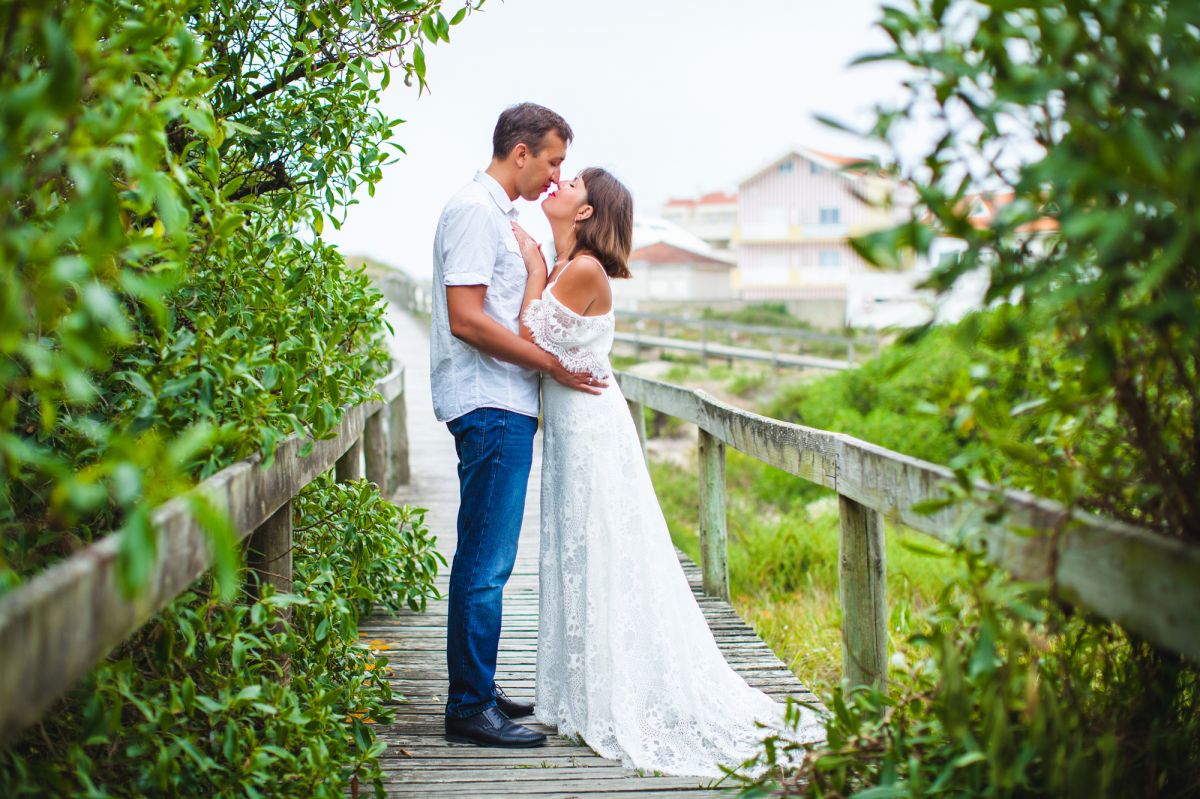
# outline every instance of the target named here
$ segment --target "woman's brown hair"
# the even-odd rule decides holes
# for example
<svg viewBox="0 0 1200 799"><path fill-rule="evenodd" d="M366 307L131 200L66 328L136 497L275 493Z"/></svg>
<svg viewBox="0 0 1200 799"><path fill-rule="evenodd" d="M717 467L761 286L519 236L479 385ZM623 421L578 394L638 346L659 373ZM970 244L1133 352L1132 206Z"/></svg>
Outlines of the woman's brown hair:
<svg viewBox="0 0 1200 799"><path fill-rule="evenodd" d="M590 254L599 261L608 275L613 278L628 278L632 276L627 264L632 249L633 205L631 194L612 174L600 168L588 168L580 172L593 213L586 219L575 223L575 244L569 256L573 258L580 253Z"/></svg>

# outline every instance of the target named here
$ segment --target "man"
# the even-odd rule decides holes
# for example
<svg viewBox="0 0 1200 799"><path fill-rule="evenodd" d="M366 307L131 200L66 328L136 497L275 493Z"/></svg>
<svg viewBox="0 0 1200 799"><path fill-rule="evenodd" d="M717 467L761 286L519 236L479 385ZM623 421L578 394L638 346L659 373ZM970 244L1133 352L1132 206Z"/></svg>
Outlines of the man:
<svg viewBox="0 0 1200 799"><path fill-rule="evenodd" d="M502 592L515 562L539 409L539 373L545 373L566 386L597 394L589 375L567 372L553 356L519 336L518 318L528 273L510 223L517 218L514 199L536 200L556 182L573 133L561 116L542 106L526 102L504 110L495 126L491 165L449 200L439 220L434 245L434 293L431 333L431 376L435 415L453 434L459 459L460 503L457 546L451 567L447 643L449 681L445 725L446 740L492 746L521 747L544 745L546 736L510 720L533 713L533 706L507 697L494 683L502 613Z"/></svg>

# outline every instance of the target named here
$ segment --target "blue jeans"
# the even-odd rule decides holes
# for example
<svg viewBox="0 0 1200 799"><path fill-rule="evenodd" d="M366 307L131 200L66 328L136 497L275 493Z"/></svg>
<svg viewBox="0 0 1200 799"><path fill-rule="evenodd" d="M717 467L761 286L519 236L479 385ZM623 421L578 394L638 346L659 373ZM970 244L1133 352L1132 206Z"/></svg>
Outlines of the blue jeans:
<svg viewBox="0 0 1200 799"><path fill-rule="evenodd" d="M445 715L460 718L473 715L495 705L494 682L502 617L502 592L514 566L532 459L532 445L538 419L504 409L480 408L446 423L455 440L459 461L460 503L457 546L451 566L447 636L447 663L450 682Z"/></svg>

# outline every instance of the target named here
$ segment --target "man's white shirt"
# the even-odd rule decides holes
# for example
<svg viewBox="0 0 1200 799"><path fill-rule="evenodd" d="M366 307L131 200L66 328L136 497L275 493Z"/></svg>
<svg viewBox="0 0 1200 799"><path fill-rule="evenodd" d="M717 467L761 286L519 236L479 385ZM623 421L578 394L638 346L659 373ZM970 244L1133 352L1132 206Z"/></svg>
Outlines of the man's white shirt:
<svg viewBox="0 0 1200 799"><path fill-rule="evenodd" d="M539 411L539 373L492 357L454 337L450 332L446 293L446 286L487 285L483 312L511 331L519 333L518 318L527 280L527 271L510 223L519 216L513 203L495 179L481 171L449 200L439 219L433 247L434 270L430 356L430 368L435 418L445 423L480 407L500 408L536 417Z"/></svg>

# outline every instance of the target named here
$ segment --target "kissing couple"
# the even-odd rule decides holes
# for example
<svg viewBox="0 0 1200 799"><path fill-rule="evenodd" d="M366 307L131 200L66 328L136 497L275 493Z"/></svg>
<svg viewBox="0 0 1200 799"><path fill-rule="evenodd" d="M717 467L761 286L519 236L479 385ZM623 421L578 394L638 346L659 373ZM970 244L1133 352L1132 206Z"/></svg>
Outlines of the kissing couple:
<svg viewBox="0 0 1200 799"><path fill-rule="evenodd" d="M608 171L590 167L563 181L559 174L574 134L565 120L548 108L527 102L507 108L496 121L491 164L451 198L439 218L434 244L431 376L435 415L452 433L459 461L460 505L448 590L446 740L501 748L544 745L547 736L514 720L532 715L564 736L579 736L599 754L630 767L683 776L722 776L721 765L735 766L756 753L765 728L783 729L783 706L750 685L725 662L682 571L649 476L632 418L608 361L615 328L611 280L629 277L634 205L629 191ZM495 683L503 590L515 563L539 411L545 424L542 464L538 635L534 704L516 700ZM555 262L548 266L538 245L517 223L516 198L536 201L554 187L540 204L552 228ZM817 715L802 708L801 741L823 737Z"/></svg>

